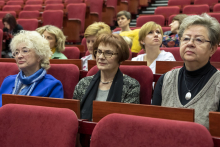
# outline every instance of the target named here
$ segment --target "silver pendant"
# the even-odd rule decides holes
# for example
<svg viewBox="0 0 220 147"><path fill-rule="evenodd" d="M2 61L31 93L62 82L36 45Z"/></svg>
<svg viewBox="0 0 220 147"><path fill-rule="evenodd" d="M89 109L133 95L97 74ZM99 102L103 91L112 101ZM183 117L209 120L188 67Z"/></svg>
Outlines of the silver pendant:
<svg viewBox="0 0 220 147"><path fill-rule="evenodd" d="M186 92L185 99L187 100L191 99L191 93L189 91L187 94Z"/></svg>

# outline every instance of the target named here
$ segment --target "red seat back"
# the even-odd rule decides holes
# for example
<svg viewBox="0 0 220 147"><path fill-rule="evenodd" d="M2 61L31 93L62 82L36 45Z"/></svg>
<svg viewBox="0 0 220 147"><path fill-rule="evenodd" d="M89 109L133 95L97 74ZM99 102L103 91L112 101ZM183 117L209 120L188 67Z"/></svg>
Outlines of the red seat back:
<svg viewBox="0 0 220 147"><path fill-rule="evenodd" d="M216 4L215 4L213 8L213 12L220 12L220 3Z"/></svg>
<svg viewBox="0 0 220 147"><path fill-rule="evenodd" d="M212 56L210 60L212 62L220 62L220 47L218 47L218 48L214 54Z"/></svg>
<svg viewBox="0 0 220 147"><path fill-rule="evenodd" d="M21 25L22 26L24 30L33 31L35 31L38 27L38 20L36 19L17 19L17 23Z"/></svg>
<svg viewBox="0 0 220 147"><path fill-rule="evenodd" d="M26 19L31 19L36 18L36 19L41 16L40 15L39 11L28 11L24 10L26 11L21 11L19 14L19 18Z"/></svg>
<svg viewBox="0 0 220 147"><path fill-rule="evenodd" d="M46 0L45 3L45 5L50 4L62 4L62 0Z"/></svg>
<svg viewBox="0 0 220 147"><path fill-rule="evenodd" d="M78 120L76 114L72 110L64 108L45 107L39 106L28 105L14 104L5 104L0 110L0 138L1 146L7 147L18 146L48 146L71 147L75 146L78 128Z"/></svg>
<svg viewBox="0 0 220 147"><path fill-rule="evenodd" d="M191 14L196 13L194 14L201 15L203 13L205 13L210 12L209 7L209 5L205 4L203 5L188 5L183 8L183 13L186 14Z"/></svg>
<svg viewBox="0 0 220 147"><path fill-rule="evenodd" d="M93 131L92 134L90 147L106 147L104 146L113 147L132 147L136 146L136 147L140 146L155 147L190 147L188 146L195 147L214 147L214 145L211 134L209 132L205 127L199 124L192 122L179 121L147 117L135 116L131 115L119 114L111 114L106 116L98 122Z"/></svg>
<svg viewBox="0 0 220 147"><path fill-rule="evenodd" d="M99 21L103 20L102 19L102 14L103 4L103 0L87 0L90 4L90 13L93 14L97 14L99 17Z"/></svg>
<svg viewBox="0 0 220 147"><path fill-rule="evenodd" d="M86 4L84 3L80 3L76 4L68 4L67 7L68 16L68 20L79 20L81 23L81 33L85 32L84 31L85 18L86 14Z"/></svg>
<svg viewBox="0 0 220 147"><path fill-rule="evenodd" d="M168 6L180 6L181 11L183 7L183 6L188 5L192 4L191 3L191 0L169 0L168 2Z"/></svg>
<svg viewBox="0 0 220 147"><path fill-rule="evenodd" d="M2 10L5 11L20 11L21 10L21 6L19 5L5 5Z"/></svg>
<svg viewBox="0 0 220 147"><path fill-rule="evenodd" d="M42 5L25 5L23 9L23 10L28 11L41 11L42 9Z"/></svg>
<svg viewBox="0 0 220 147"><path fill-rule="evenodd" d="M16 19L16 12L14 11L0 11L0 18L2 18L8 13L12 14Z"/></svg>
<svg viewBox="0 0 220 147"><path fill-rule="evenodd" d="M51 64L51 66L48 71L47 73L52 75L53 76L57 79L60 80L63 86L64 92L64 98L72 99L74 90L76 85L79 81L79 70L77 66L72 64Z"/></svg>
<svg viewBox="0 0 220 147"><path fill-rule="evenodd" d="M64 9L64 5L62 4L47 4L45 8L45 10L63 10Z"/></svg>
<svg viewBox="0 0 220 147"><path fill-rule="evenodd" d="M85 53L88 49L87 50L86 38L83 38L81 42L81 45L83 45L85 50Z"/></svg>
<svg viewBox="0 0 220 147"><path fill-rule="evenodd" d="M4 27L4 23L3 25L2 20L0 20L0 28L2 31Z"/></svg>
<svg viewBox="0 0 220 147"><path fill-rule="evenodd" d="M69 59L79 59L80 57L80 50L76 47L65 47L65 49L62 53Z"/></svg>
<svg viewBox="0 0 220 147"><path fill-rule="evenodd" d="M53 25L61 29L62 29L63 25L63 11L59 10L45 10L43 13L42 18L43 16L43 26L46 25ZM57 19L54 19L55 18Z"/></svg>
<svg viewBox="0 0 220 147"><path fill-rule="evenodd" d="M213 5L218 3L218 0L194 0L194 4L197 5L204 4L208 4L209 6L213 6Z"/></svg>
<svg viewBox="0 0 220 147"><path fill-rule="evenodd" d="M136 26L139 27L141 27L146 23L150 21L153 21L162 26L166 25L165 24L165 17L162 15L148 15L144 16L146 15L142 15L137 18L137 22Z"/></svg>
<svg viewBox="0 0 220 147"><path fill-rule="evenodd" d="M220 24L220 13L206 13L212 17L216 18Z"/></svg>
<svg viewBox="0 0 220 147"><path fill-rule="evenodd" d="M26 0L26 5L42 5L43 3L43 1L41 0L28 0L27 2Z"/></svg>
<svg viewBox="0 0 220 147"><path fill-rule="evenodd" d="M140 86L140 103L143 104L151 104L152 86L153 78L153 74L151 69L147 66L135 66L121 65L120 68L121 72L135 79L139 82ZM95 74L99 71L98 70L97 66L94 66L88 71L87 76L90 76ZM140 73L141 70L141 75Z"/></svg>
<svg viewBox="0 0 220 147"><path fill-rule="evenodd" d="M22 1L9 1L5 4L10 5L23 5L25 3Z"/></svg>
<svg viewBox="0 0 220 147"><path fill-rule="evenodd" d="M165 7L158 7L155 9L155 13L153 14L160 15L164 15L165 19L168 20L169 16L175 14L179 14L180 12L180 8L177 6L167 6Z"/></svg>

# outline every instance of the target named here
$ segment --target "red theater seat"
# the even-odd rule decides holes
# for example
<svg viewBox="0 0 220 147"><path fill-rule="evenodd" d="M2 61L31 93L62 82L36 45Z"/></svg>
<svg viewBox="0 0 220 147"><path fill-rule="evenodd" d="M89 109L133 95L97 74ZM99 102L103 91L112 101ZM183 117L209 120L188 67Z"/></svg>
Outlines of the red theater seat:
<svg viewBox="0 0 220 147"><path fill-rule="evenodd" d="M63 86L64 92L64 98L72 99L74 90L76 85L79 81L79 69L76 65L72 64L51 64L51 66L48 71L47 73L52 75L53 76L57 79L60 80Z"/></svg>
<svg viewBox="0 0 220 147"><path fill-rule="evenodd" d="M153 21L162 26L166 25L165 24L165 17L162 15L142 15L137 18L137 22L136 27L141 27L146 23L150 21Z"/></svg>
<svg viewBox="0 0 220 147"><path fill-rule="evenodd" d="M198 15L202 15L200 14L210 12L209 7L209 5L205 4L203 5L188 5L183 8L183 13L186 14L194 14L194 13Z"/></svg>
<svg viewBox="0 0 220 147"><path fill-rule="evenodd" d="M207 4L209 5L210 9L211 10L212 10L214 5L218 3L218 0L194 0L194 5Z"/></svg>
<svg viewBox="0 0 220 147"><path fill-rule="evenodd" d="M87 0L90 4L90 14L97 14L100 22L101 20L102 22L102 14L103 4L103 0Z"/></svg>
<svg viewBox="0 0 220 147"><path fill-rule="evenodd" d="M38 20L36 19L17 19L17 23L21 25L22 26L24 30L33 31L35 31L38 27Z"/></svg>
<svg viewBox="0 0 220 147"><path fill-rule="evenodd" d="M28 11L41 11L42 9L42 5L41 4L39 5L25 5L23 9L23 10Z"/></svg>
<svg viewBox="0 0 220 147"><path fill-rule="evenodd" d="M22 1L9 1L5 4L10 5L23 5L25 3Z"/></svg>
<svg viewBox="0 0 220 147"><path fill-rule="evenodd" d="M21 10L21 6L19 5L5 5L2 10L5 11L20 11Z"/></svg>
<svg viewBox="0 0 220 147"><path fill-rule="evenodd" d="M213 12L220 12L220 3L216 4L215 4L213 8Z"/></svg>
<svg viewBox="0 0 220 147"><path fill-rule="evenodd" d="M81 45L83 45L85 49L85 53L88 49L87 50L86 38L83 38L81 42Z"/></svg>
<svg viewBox="0 0 220 147"><path fill-rule="evenodd" d="M39 106L28 105L16 104L8 104L3 106L0 110L0 141L2 147L11 147L16 146L25 147L29 146L36 147L44 146L51 147L59 146L60 147L71 147L75 146L78 128L78 120L76 114L72 110L64 108L45 107Z"/></svg>
<svg viewBox="0 0 220 147"><path fill-rule="evenodd" d="M220 24L220 13L206 13L212 17L216 18Z"/></svg>
<svg viewBox="0 0 220 147"><path fill-rule="evenodd" d="M0 29L3 30L4 26L2 22L2 20L0 20Z"/></svg>
<svg viewBox="0 0 220 147"><path fill-rule="evenodd" d="M45 8L45 10L63 10L64 9L64 5L62 4L47 4Z"/></svg>
<svg viewBox="0 0 220 147"><path fill-rule="evenodd" d="M40 15L39 11L28 11L24 10L26 11L21 11L19 14L19 18L26 19L31 19L36 18L36 19L40 17Z"/></svg>
<svg viewBox="0 0 220 147"><path fill-rule="evenodd" d="M80 57L80 50L76 47L65 47L65 49L62 53L69 59L79 59Z"/></svg>
<svg viewBox="0 0 220 147"><path fill-rule="evenodd" d="M68 20L77 20L81 22L81 28L80 32L83 33L84 31L85 18L86 14L86 4L84 3L78 3L76 4L68 4L67 7L68 16Z"/></svg>
<svg viewBox="0 0 220 147"><path fill-rule="evenodd" d="M167 6L165 7L158 7L155 9L155 13L153 14L160 15L164 15L165 19L168 20L169 16L175 14L179 14L180 12L180 8L177 6Z"/></svg>
<svg viewBox="0 0 220 147"><path fill-rule="evenodd" d="M153 78L153 74L151 70L148 66L137 66L121 65L120 68L121 72L137 80L139 83L141 87L140 88L140 103L143 104L151 104L152 86ZM91 76L97 73L98 71L98 70L97 66L94 66L88 71L87 76ZM141 75L140 73L141 70Z"/></svg>
<svg viewBox="0 0 220 147"><path fill-rule="evenodd" d="M46 25L53 25L61 29L62 29L63 25L63 11L59 10L45 10L43 13L42 18L43 16L43 26ZM57 19L54 19L55 18Z"/></svg>
<svg viewBox="0 0 220 147"><path fill-rule="evenodd" d="M7 76L12 75L18 74L19 72L18 66L14 63L0 62L0 71L5 71L1 73L0 76L0 85L1 85L3 81Z"/></svg>
<svg viewBox="0 0 220 147"><path fill-rule="evenodd" d="M27 2L26 0L26 5L42 5L43 3L43 1L41 0L28 0Z"/></svg>
<svg viewBox="0 0 220 147"><path fill-rule="evenodd" d="M0 18L2 18L8 13L12 14L16 19L16 12L14 11L0 11Z"/></svg>
<svg viewBox="0 0 220 147"><path fill-rule="evenodd" d="M214 145L211 134L209 132L205 127L199 124L192 122L179 121L163 119L146 117L137 116L121 114L115 114L117 113L108 115L99 121L95 127L92 133L91 142L90 147L135 147L140 147L144 146L151 147L214 147Z"/></svg>
<svg viewBox="0 0 220 147"><path fill-rule="evenodd" d="M46 0L45 3L45 5L50 4L62 4L62 0Z"/></svg>
<svg viewBox="0 0 220 147"><path fill-rule="evenodd" d="M210 60L212 62L220 62L220 47L218 47L218 48L214 54L212 56Z"/></svg>

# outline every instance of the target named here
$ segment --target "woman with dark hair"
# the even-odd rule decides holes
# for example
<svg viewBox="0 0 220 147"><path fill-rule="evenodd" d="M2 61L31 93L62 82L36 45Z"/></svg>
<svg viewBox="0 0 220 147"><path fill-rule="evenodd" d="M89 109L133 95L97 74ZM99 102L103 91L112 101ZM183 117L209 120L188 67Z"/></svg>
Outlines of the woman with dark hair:
<svg viewBox="0 0 220 147"><path fill-rule="evenodd" d="M19 31L24 29L23 28L21 25L17 24L16 20L14 16L11 14L9 13L7 14L3 17L2 22L4 26L3 31L4 35L3 33L3 40L5 40L5 45L3 46L2 57L8 58L12 58L13 57L11 52L9 48L9 43L10 45L11 40L15 34L21 32Z"/></svg>

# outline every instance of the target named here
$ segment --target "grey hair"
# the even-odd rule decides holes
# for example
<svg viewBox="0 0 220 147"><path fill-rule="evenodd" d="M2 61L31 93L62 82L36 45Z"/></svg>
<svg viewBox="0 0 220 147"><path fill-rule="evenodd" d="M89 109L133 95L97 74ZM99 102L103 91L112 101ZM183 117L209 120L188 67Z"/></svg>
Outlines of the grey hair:
<svg viewBox="0 0 220 147"><path fill-rule="evenodd" d="M179 38L180 40L185 30L189 28L190 26L195 25L200 25L206 27L208 31L208 37L211 42L211 47L212 47L219 44L220 40L220 25L218 21L214 18L205 13L201 14L203 15L195 15L189 16L185 18L180 26L179 33L178 32Z"/></svg>
<svg viewBox="0 0 220 147"><path fill-rule="evenodd" d="M49 42L38 33L39 32L33 31L26 31L22 30L22 31L14 36L10 44L10 48L13 54L15 52L17 48L20 43L25 43L26 47L30 49L33 49L38 56L39 56L41 60L41 65L40 63L41 68L47 69L46 70L50 68L50 63L49 61L53 53L52 52L50 48Z"/></svg>

